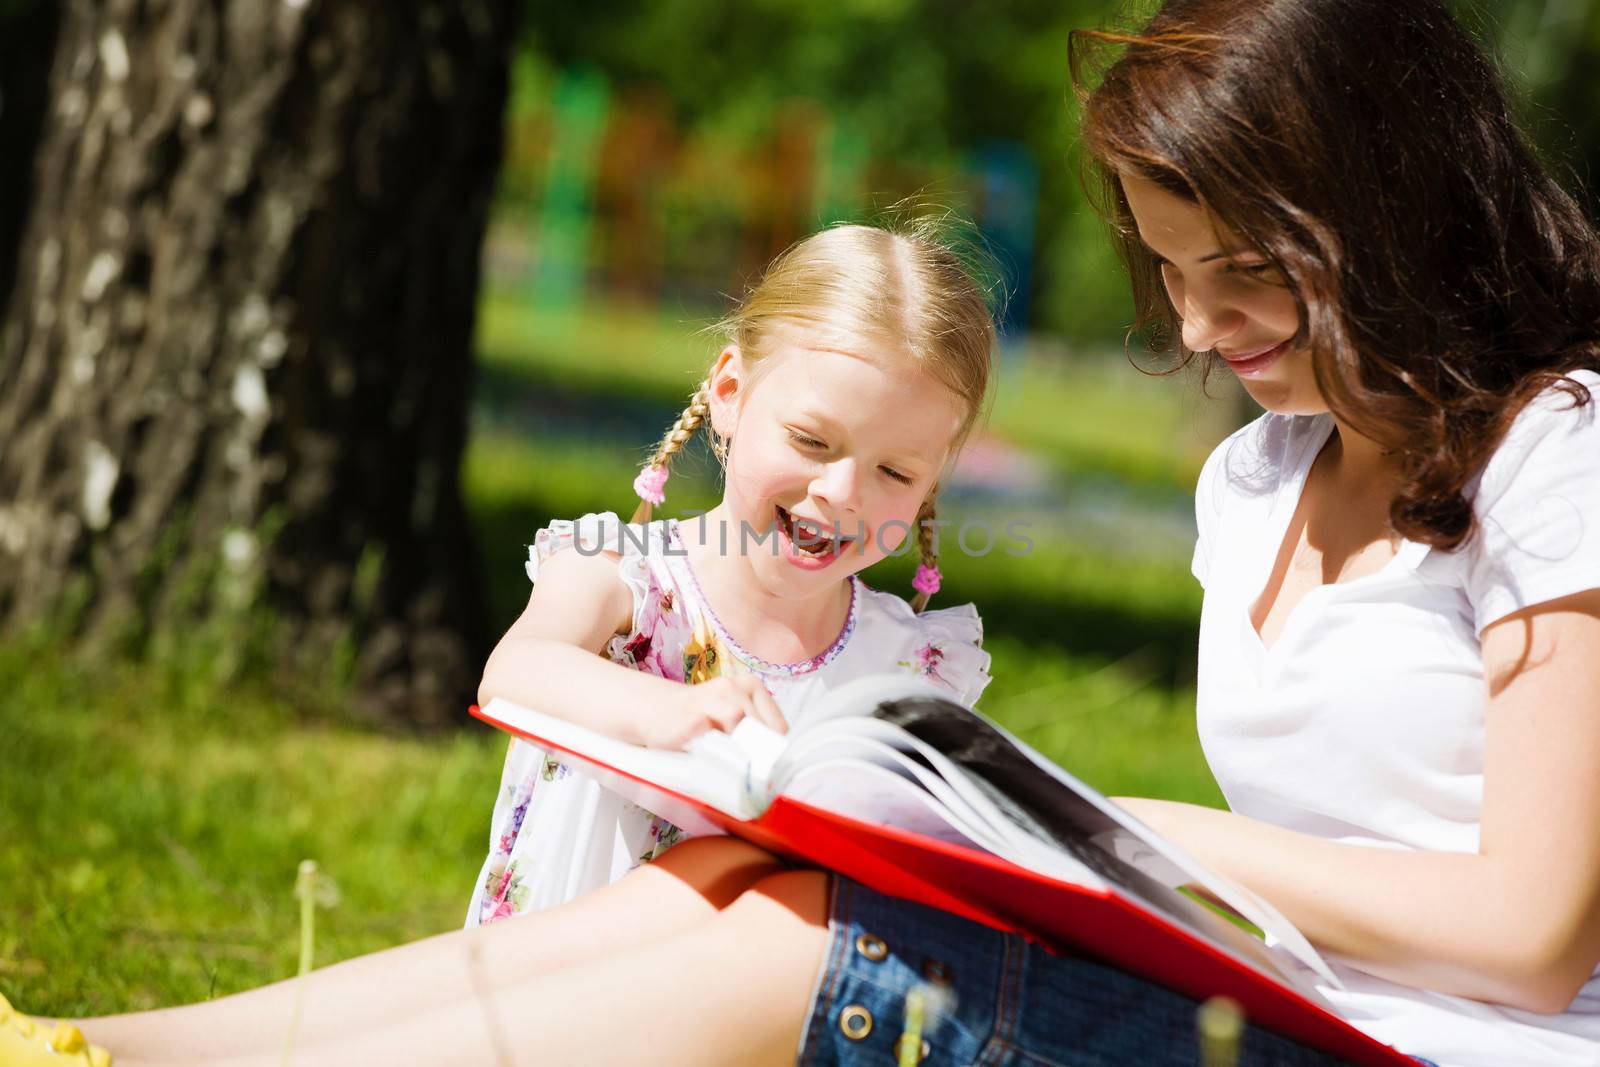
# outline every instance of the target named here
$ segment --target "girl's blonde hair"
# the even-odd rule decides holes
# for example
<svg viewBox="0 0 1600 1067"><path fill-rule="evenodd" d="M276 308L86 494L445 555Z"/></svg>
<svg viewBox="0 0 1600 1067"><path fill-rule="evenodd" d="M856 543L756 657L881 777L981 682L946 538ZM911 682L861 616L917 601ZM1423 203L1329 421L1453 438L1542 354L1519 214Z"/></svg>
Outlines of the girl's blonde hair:
<svg viewBox="0 0 1600 1067"><path fill-rule="evenodd" d="M949 220L921 219L891 228L845 224L820 231L796 243L774 261L744 299L714 330L739 348L753 382L782 328L792 327L850 340L870 340L904 352L967 404L951 452L960 450L983 409L991 374L995 332L988 292L966 261L972 256L949 239ZM709 424L710 378L705 379L646 464L663 472L696 431ZM937 482L918 511L916 535L922 565L937 567L934 529ZM633 522L648 522L653 506L645 500L633 515ZM920 613L929 597L920 590L911 603ZM721 442L712 446L722 456Z"/></svg>

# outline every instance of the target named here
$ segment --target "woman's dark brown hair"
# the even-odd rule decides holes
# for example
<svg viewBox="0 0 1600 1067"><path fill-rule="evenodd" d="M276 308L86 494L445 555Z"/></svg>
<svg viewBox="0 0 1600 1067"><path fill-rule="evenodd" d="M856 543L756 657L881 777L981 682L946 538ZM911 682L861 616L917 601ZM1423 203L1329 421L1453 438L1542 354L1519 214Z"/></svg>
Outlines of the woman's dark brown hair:
<svg viewBox="0 0 1600 1067"><path fill-rule="evenodd" d="M1481 49L1438 0L1171 0L1138 32L1076 31L1071 44L1072 79L1083 101L1083 134L1095 183L1132 279L1138 322L1158 349L1172 344L1188 362L1155 261L1139 240L1118 174L1134 173L1207 208L1214 218L1272 261L1294 294L1319 390L1335 414L1400 457L1407 482L1390 504L1391 525L1408 538L1452 550L1474 532L1473 508L1462 492L1493 452L1525 403L1575 369L1600 367L1600 240L1577 204L1539 165L1513 120L1498 75ZM1589 398L1578 382L1566 381L1575 405ZM1090 88L1092 68L1105 68Z"/></svg>

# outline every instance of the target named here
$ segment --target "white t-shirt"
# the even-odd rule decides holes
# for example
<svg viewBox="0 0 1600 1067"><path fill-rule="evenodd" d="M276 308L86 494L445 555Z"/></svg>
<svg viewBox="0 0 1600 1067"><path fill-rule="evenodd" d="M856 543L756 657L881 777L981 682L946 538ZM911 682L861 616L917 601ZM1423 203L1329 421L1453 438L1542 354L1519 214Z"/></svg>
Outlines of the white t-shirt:
<svg viewBox="0 0 1600 1067"><path fill-rule="evenodd" d="M1479 638L1485 626L1523 607L1600 586L1600 373L1574 374L1595 399L1575 412L1565 393L1553 390L1529 405L1468 491L1483 533L1451 554L1408 541L1379 573L1313 589L1295 606L1272 647L1264 647L1250 620L1250 607L1266 584L1312 462L1333 431L1330 416L1265 416L1231 436L1207 460L1196 492L1198 540L1192 569L1205 588L1198 668L1198 729L1207 759L1233 811L1302 832L1375 847L1471 852L1479 847L1486 695ZM1600 970L1563 1015L1542 1015L1397 985L1331 960L1347 988L1323 990L1340 1014L1384 1043L1448 1067L1510 1067L1521 1064L1600 1065Z"/></svg>

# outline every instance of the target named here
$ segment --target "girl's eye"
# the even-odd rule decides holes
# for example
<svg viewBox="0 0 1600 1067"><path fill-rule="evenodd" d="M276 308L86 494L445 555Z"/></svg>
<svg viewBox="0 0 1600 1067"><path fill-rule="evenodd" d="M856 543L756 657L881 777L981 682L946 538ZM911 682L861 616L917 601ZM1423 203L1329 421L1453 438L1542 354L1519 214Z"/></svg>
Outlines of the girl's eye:
<svg viewBox="0 0 1600 1067"><path fill-rule="evenodd" d="M788 432L791 439L796 445L806 448L813 449L818 449L826 447L824 443L807 435L791 429Z"/></svg>
<svg viewBox="0 0 1600 1067"><path fill-rule="evenodd" d="M902 484L911 485L913 481L911 477L888 467L880 467L881 470L892 479Z"/></svg>

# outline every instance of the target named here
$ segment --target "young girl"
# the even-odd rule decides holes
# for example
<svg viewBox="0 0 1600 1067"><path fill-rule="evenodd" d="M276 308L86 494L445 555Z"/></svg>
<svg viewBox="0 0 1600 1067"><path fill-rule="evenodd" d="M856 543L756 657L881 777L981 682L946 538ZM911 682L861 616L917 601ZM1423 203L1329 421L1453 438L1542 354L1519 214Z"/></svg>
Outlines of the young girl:
<svg viewBox="0 0 1600 1067"><path fill-rule="evenodd" d="M628 527L611 513L557 522L537 533L526 568L534 587L526 609L495 649L484 671L479 700L501 696L639 744L678 748L706 729L730 730L745 715L782 731L842 683L867 674L907 670L942 683L970 704L988 681L979 619L972 606L922 611L938 584L935 507L939 481L980 412L989 376L993 329L985 296L954 253L924 233L842 225L805 238L776 261L722 326L728 342L634 484L643 501ZM468 926L565 902L664 852L678 831L522 741L511 741L485 862L468 914ZM675 456L699 430L708 431L727 476L723 502L696 521L649 520ZM921 557L914 603L867 587L855 574L901 546L913 530Z"/></svg>
<svg viewBox="0 0 1600 1067"><path fill-rule="evenodd" d="M1600 541L1600 241L1575 205L1537 166L1512 125L1489 63L1436 0L1171 0L1142 31L1079 40L1127 46L1086 99L1084 138L1106 178L1142 309L1169 323L1189 353L1226 362L1269 412L1218 449L1199 484L1196 571L1205 586L1199 677L1200 734L1234 812L1131 799L1125 803L1194 852L1273 902L1340 965L1345 988L1325 991L1338 1010L1364 1031L1444 1067L1600 1064ZM403 947L312 975L320 1016L306 1032L301 1063L516 1061L499 1049L530 1049L526 1062L861 1065L896 1062L906 992L934 959L954 984L953 1013L928 1033L928 1064L1194 1064L1193 1004L1149 983L813 872L783 871L737 841L691 841L616 884L550 913ZM163 1061L202 1040L269 1063L290 993L282 984L207 1005L85 1024L91 1036ZM1252 1029L1238 1059L1241 1065L1327 1063L1314 1052Z"/></svg>

